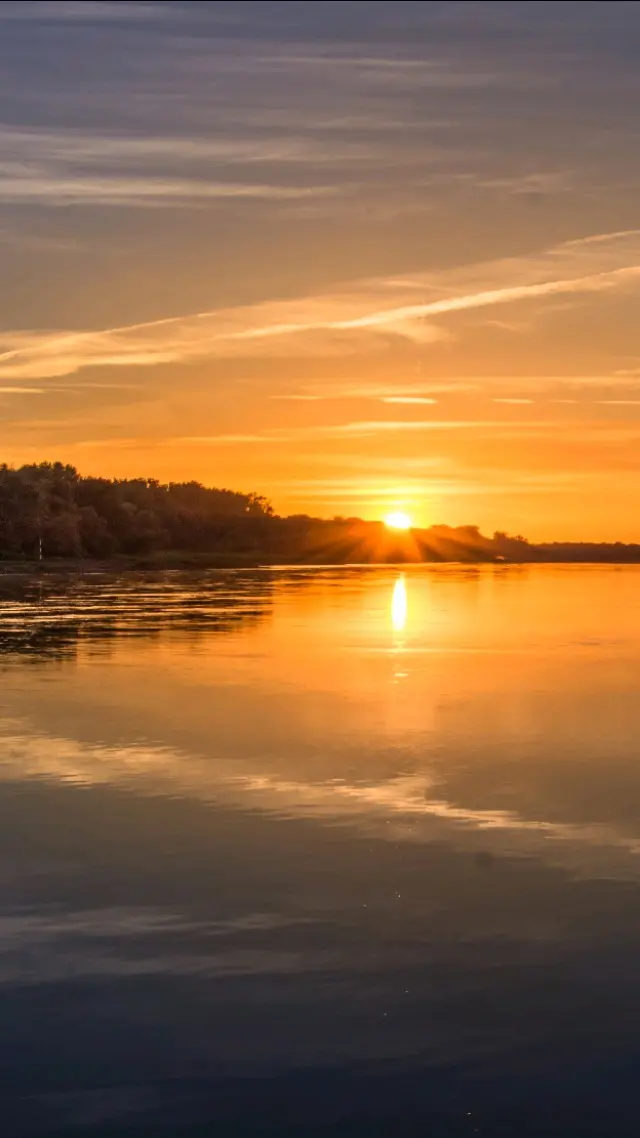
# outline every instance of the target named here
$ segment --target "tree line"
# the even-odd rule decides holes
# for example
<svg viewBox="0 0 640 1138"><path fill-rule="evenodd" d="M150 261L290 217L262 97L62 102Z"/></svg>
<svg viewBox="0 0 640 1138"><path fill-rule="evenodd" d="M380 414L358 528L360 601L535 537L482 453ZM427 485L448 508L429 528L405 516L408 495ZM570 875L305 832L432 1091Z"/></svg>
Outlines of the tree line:
<svg viewBox="0 0 640 1138"><path fill-rule="evenodd" d="M208 488L197 482L163 484L153 479L110 479L81 476L73 466L57 463L43 463L16 468L0 465L0 557L6 559L74 558L83 557L100 559L118 555L143 555L165 550L207 551L251 543L250 531L274 515L270 503L258 493L244 494L225 489Z"/></svg>
<svg viewBox="0 0 640 1138"><path fill-rule="evenodd" d="M6 562L85 558L101 561L122 556L141 558L179 554L210 555L229 564L329 563L334 564L409 561L478 561L495 559L495 546L474 527L438 527L405 535L391 534L382 524L354 518L277 517L270 502L263 495L206 487L196 481L164 484L155 479L112 479L81 476L74 466L61 463L41 463L19 467L0 466L0 559Z"/></svg>
<svg viewBox="0 0 640 1138"><path fill-rule="evenodd" d="M640 545L570 543L532 544L524 537L498 532L488 539L474 526L437 526L404 534L391 534L382 523L352 518L277 517L269 500L260 494L205 487L196 481L164 484L155 479L112 479L80 476L75 467L61 463L42 463L14 468L0 464L0 559L6 562L85 558L102 561L122 556L171 562L169 555L201 555L212 558L211 564L347 564L430 562L640 562Z"/></svg>

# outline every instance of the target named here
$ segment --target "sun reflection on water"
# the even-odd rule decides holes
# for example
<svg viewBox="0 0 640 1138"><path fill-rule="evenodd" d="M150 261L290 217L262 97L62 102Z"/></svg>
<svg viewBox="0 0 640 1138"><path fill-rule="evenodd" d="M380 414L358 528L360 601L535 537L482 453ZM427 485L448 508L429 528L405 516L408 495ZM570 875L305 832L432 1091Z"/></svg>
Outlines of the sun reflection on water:
<svg viewBox="0 0 640 1138"><path fill-rule="evenodd" d="M408 618L408 597L405 577L401 576L397 581L394 588L392 603L392 622L394 631L400 633L406 630Z"/></svg>

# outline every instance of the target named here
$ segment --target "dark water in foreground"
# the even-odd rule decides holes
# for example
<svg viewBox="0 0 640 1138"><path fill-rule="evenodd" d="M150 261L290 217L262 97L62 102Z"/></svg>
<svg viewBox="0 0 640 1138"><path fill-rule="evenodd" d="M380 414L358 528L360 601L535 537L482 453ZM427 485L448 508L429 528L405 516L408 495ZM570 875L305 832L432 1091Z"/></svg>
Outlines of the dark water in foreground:
<svg viewBox="0 0 640 1138"><path fill-rule="evenodd" d="M599 1135L640 1134L640 569L534 567L518 569L362 570L179 574L62 584L0 582L0 1129L3 1136L310 1135Z"/></svg>

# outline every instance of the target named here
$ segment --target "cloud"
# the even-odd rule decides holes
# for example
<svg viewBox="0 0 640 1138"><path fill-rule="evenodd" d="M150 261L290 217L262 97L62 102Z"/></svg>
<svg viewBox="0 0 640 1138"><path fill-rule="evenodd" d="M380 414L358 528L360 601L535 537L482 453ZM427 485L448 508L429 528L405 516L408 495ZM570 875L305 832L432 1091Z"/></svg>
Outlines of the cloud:
<svg viewBox="0 0 640 1138"><path fill-rule="evenodd" d="M265 163L294 164L353 161L372 158L371 144L347 138L326 139L285 130L268 133L258 131L244 136L206 133L182 136L161 134L111 133L99 131L26 129L0 125L0 169L6 174L30 166L77 169L79 164L88 168L122 168L122 164L148 165L166 161L183 166L187 163L246 164Z"/></svg>
<svg viewBox="0 0 640 1138"><path fill-rule="evenodd" d="M229 124L220 124L213 135L210 127L201 133L165 134L147 126L136 130L125 118L119 131L46 129L0 125L0 204L152 205L224 198L270 199L288 201L334 194L335 186L318 178L320 168L330 164L336 180L349 192L348 178L344 175L345 165L370 165L374 151L371 144L357 139L314 137L290 129L229 132ZM316 185L303 178L307 168L321 184Z"/></svg>
<svg viewBox="0 0 640 1138"><path fill-rule="evenodd" d="M479 189L501 191L510 196L535 196L560 193L576 192L580 180L574 171L555 170L553 171L535 171L498 177L472 177L475 187Z"/></svg>
<svg viewBox="0 0 640 1138"><path fill-rule="evenodd" d="M363 400L370 400L411 405L439 403L433 396L460 393L468 394L480 391L481 387L478 383L454 377L446 381L410 383L400 381L392 383L371 383L366 380L360 382L329 379L321 383L307 384L299 392L273 395L273 399L291 402L323 402Z"/></svg>
<svg viewBox="0 0 640 1138"><path fill-rule="evenodd" d="M509 420L459 420L455 419L435 420L414 421L368 421L322 426L286 428L276 428L253 434L224 434L208 436L186 436L172 440L174 444L198 446L212 446L246 444L277 444L310 441L366 438L389 434L468 431L512 432L520 428L528 430L551 430L563 427L564 422L551 420L514 422Z"/></svg>
<svg viewBox="0 0 640 1138"><path fill-rule="evenodd" d="M41 395L46 394L46 389L42 388L12 387L0 386L0 395Z"/></svg>
<svg viewBox="0 0 640 1138"><path fill-rule="evenodd" d="M496 398L492 401L498 404L519 406L520 405L532 405L536 402L532 399L524 398L506 398Z"/></svg>
<svg viewBox="0 0 640 1138"><path fill-rule="evenodd" d="M5 102L16 126L0 128L0 152L12 145L27 169L4 172L0 182L0 204L150 207L218 200L232 194L216 165L241 164L228 178L236 198L264 200L270 197L297 202L297 218L306 192L306 211L358 216L358 224L420 213L449 201L457 177L467 178L460 194L482 189L482 209L493 195L550 192L565 188L573 173L555 169L554 156L528 151L507 158L508 146L479 137L473 93L488 100L493 123L508 132L509 110L495 118L495 91L507 91L525 101L554 82L550 70L522 66L507 53L460 51L455 37L447 50L424 34L433 21L417 18L415 44L407 33L412 17L406 10L387 41L379 29L391 19L388 5L377 5L374 23L347 15L343 36L338 30L345 18L338 5L254 5L184 4L34 0L0 5L4 21L28 21L27 29L6 28ZM291 185L297 164L313 172L313 185ZM572 155L577 193L586 186L580 155ZM244 164L273 163L254 183ZM316 194L330 163L333 193ZM84 57L91 58L91 84L82 76ZM134 23L133 32L102 24ZM25 123L42 124L29 133Z"/></svg>
<svg viewBox="0 0 640 1138"><path fill-rule="evenodd" d="M116 21L145 19L169 16L170 10L166 6L143 0L139 2L128 0L31 0L27 3L22 0L15 2L5 0L0 5L0 21L14 22L19 21Z"/></svg>
<svg viewBox="0 0 640 1138"><path fill-rule="evenodd" d="M310 324L305 327L293 324L277 325L271 328L255 329L238 335L248 339L271 336L284 336L307 330L327 330L348 331L373 328L377 330L388 326L407 329L415 321L498 305L549 297L557 295L599 292L640 278L640 264L584 277L544 282L532 285L514 285L510 287L489 290L462 296L449 297L438 301L369 313L357 318ZM419 339L419 334L414 332L415 339ZM414 337L407 330L410 339Z"/></svg>
<svg viewBox="0 0 640 1138"><path fill-rule="evenodd" d="M281 202L289 202L326 196L333 192L328 187L299 187L254 183L210 182L196 179L127 177L91 177L59 178L48 176L15 176L2 178L0 169L0 202L20 204L36 203L54 206L81 205L103 205L135 207L173 205L177 202L189 202L242 199Z"/></svg>
<svg viewBox="0 0 640 1138"><path fill-rule="evenodd" d="M413 405L418 406L433 405L437 405L438 400L431 398L416 396L387 396L382 399L383 403L391 405Z"/></svg>
<svg viewBox="0 0 640 1138"><path fill-rule="evenodd" d="M397 339L424 346L451 335L444 321L489 308L552 300L558 297L586 298L632 286L640 282L640 231L621 239L618 233L598 242L558 246L536 256L465 267L447 273L356 282L342 291L286 301L274 301L241 308L222 309L92 332L8 332L0 337L0 381L67 376L88 367L145 366L218 358L319 356L378 349Z"/></svg>
<svg viewBox="0 0 640 1138"><path fill-rule="evenodd" d="M404 395L385 392L397 391L398 388L369 389L366 384L361 387L352 384L343 390L329 383L326 390L322 393L275 394L271 398L277 401L309 403L338 401L345 400L374 401L389 405L412 406L435 406L440 401L430 396L418 395Z"/></svg>
<svg viewBox="0 0 640 1138"><path fill-rule="evenodd" d="M584 484L591 478L599 478L601 474L586 475L555 473L549 476L512 473L506 486L502 475L497 475L492 482L485 477L470 478L459 477L443 478L439 473L429 472L427 476L410 482L398 482L398 478L405 478L405 464L395 461L393 471L394 478L374 476L368 476L364 486L361 474L350 479L325 479L291 480L270 483L272 488L285 495L288 503L319 501L326 507L350 502L355 508L360 502L384 507L396 503L423 505L425 499L486 497L492 495L497 497L554 494L584 489Z"/></svg>
<svg viewBox="0 0 640 1138"><path fill-rule="evenodd" d="M311 126L302 113L298 121L288 112L280 120L268 113L263 121L253 109L238 109L236 95L229 94L230 112L216 116L215 109L202 123L193 111L187 129L166 132L164 108L160 102L156 119L138 121L129 108L115 105L111 112L120 128L67 129L0 125L0 204L144 205L166 200L182 202L226 196L291 199L324 196L339 198L334 207L351 213L365 190L371 210L397 212L402 200L409 209L418 193L424 210L424 186L442 187L451 164L466 163L469 156L420 133L420 176L416 175L415 149L396 128L373 123L374 129L328 126L322 120ZM389 179L390 159L396 176L400 167L405 171L400 188Z"/></svg>
<svg viewBox="0 0 640 1138"><path fill-rule="evenodd" d="M368 53L365 44L363 48L332 45L330 50L307 44L304 51L283 51L266 46L256 52L258 68L288 73L290 80L296 76L327 79L334 78L338 83L361 84L366 81L390 92L405 89L415 95L421 92L436 91L462 91L509 86L524 89L545 87L549 81L547 77L538 73L518 71L503 61L492 61L491 66L465 66L452 58L438 58L435 53L430 56L380 52L376 54ZM228 57L228 64L237 58L232 49Z"/></svg>

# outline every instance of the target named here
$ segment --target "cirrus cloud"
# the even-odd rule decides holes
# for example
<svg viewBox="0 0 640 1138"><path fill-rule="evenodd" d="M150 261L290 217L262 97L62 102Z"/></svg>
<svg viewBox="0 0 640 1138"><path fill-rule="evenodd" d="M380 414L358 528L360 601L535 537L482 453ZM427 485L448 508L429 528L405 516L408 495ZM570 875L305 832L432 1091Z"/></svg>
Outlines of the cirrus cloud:
<svg viewBox="0 0 640 1138"><path fill-rule="evenodd" d="M581 299L634 286L640 281L640 230L556 246L542 254L466 267L444 273L354 282L350 287L319 295L216 310L94 331L32 332L6 332L0 339L0 381L44 379L69 375L88 368L149 366L219 358L319 356L376 349L395 339L425 345L450 336L449 321L477 311L528 302L544 303L561 297Z"/></svg>

